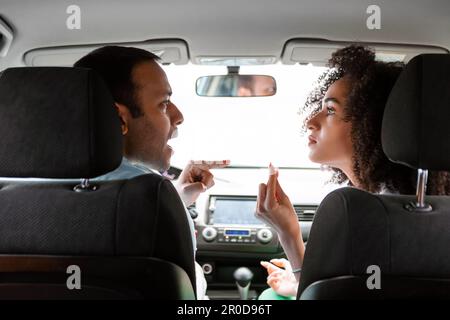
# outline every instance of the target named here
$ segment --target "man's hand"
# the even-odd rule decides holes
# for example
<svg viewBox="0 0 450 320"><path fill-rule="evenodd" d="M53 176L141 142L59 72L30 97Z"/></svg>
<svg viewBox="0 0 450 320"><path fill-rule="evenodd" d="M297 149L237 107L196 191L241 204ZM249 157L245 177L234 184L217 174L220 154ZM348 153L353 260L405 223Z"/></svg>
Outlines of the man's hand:
<svg viewBox="0 0 450 320"><path fill-rule="evenodd" d="M288 260L284 259L273 259L269 262L261 261L261 265L267 269L268 275L267 279L267 283L278 295L289 297L296 296L298 288L298 283L292 271L291 265Z"/></svg>
<svg viewBox="0 0 450 320"><path fill-rule="evenodd" d="M214 177L210 171L210 169L219 168L223 168L229 165L230 161L228 160L221 161L190 161L183 171L181 173L175 185L178 192L185 205L188 206L194 203L200 194L210 188L214 185Z"/></svg>

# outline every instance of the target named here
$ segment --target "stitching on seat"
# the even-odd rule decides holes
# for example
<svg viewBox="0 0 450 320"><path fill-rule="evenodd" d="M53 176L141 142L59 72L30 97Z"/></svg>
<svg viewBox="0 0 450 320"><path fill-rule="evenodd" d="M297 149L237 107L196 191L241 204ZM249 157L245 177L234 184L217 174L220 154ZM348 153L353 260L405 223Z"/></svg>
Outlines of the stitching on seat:
<svg viewBox="0 0 450 320"><path fill-rule="evenodd" d="M156 238L158 222L160 213L161 192L161 188L164 181L164 179L161 179L158 184L158 186L156 196L156 214L155 219L153 225L153 229L151 233L151 238L150 253L153 257L154 256L154 252L155 244L157 237Z"/></svg>
<svg viewBox="0 0 450 320"><path fill-rule="evenodd" d="M392 263L391 265L392 259L392 251L391 249L392 245L391 228L390 219L387 208L385 204L378 195L374 195L376 200L380 203L384 210L388 231L387 229L388 245L388 258L389 256L388 265L388 272L391 273L392 271Z"/></svg>
<svg viewBox="0 0 450 320"><path fill-rule="evenodd" d="M347 231L349 244L350 250L349 248L350 254L350 271L352 275L353 273L353 239L350 230L351 230L350 225L350 217L348 213L349 213L349 207L347 199L345 195L345 193L339 192L338 195L341 199L343 203L344 209L345 214L347 219Z"/></svg>
<svg viewBox="0 0 450 320"><path fill-rule="evenodd" d="M122 193L122 191L125 185L129 180L124 180L121 184L117 193L117 197L115 213L115 221L114 236L114 240L113 247L114 255L117 255L117 248L118 238L117 240L118 232L118 220L117 222L118 216L119 206L121 201Z"/></svg>
<svg viewBox="0 0 450 320"><path fill-rule="evenodd" d="M89 138L88 136L88 158L89 176L91 175L94 170L93 171L92 163L92 159L94 158L92 145L93 135L94 135L91 130L91 113L93 109L92 107L93 103L92 99L93 93L91 86L92 78L91 80L91 75L88 71L87 76L87 80L88 102L88 110L87 115L88 119L87 123L88 129Z"/></svg>

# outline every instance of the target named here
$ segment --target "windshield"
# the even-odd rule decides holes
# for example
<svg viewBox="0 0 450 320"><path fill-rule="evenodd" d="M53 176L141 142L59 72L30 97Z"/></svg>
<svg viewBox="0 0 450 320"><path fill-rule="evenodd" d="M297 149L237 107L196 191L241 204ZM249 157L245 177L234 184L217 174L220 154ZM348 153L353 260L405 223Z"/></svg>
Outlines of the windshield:
<svg viewBox="0 0 450 320"><path fill-rule="evenodd" d="M198 77L209 75L226 74L226 66L205 66L188 64L164 66L173 91L172 100L182 112L184 116L184 122L179 128L179 137L169 142L175 151L172 161L173 166L184 167L188 160L209 160L230 159L232 166L249 166L266 167L270 162L279 167L295 167L318 168L318 164L312 163L308 158L307 137L300 134L301 119L298 113L315 81L326 68L309 66L293 65L241 66L240 74L257 74L273 76L277 83L277 93L270 97L241 97L225 98L196 96L195 84Z"/></svg>

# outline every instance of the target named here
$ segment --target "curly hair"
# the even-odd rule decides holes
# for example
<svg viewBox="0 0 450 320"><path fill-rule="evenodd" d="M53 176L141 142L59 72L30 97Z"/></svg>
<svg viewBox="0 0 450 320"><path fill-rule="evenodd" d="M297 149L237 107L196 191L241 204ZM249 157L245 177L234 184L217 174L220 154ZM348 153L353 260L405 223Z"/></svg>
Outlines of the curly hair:
<svg viewBox="0 0 450 320"><path fill-rule="evenodd" d="M305 115L301 131L306 132L308 120L321 110L322 99L330 86L336 81L345 76L352 84L347 99L347 103L344 107L344 121L351 121L351 140L353 147L353 170L359 186L365 190L376 193L384 188L389 191L404 194L414 194L416 190L417 171L405 166L391 162L383 152L381 142L381 126L384 109L390 92L405 64L398 62L383 62L375 60L375 53L367 47L355 45L351 45L333 53L331 58L328 62L329 69L320 76L300 112ZM430 172L427 187L427 194L441 195L450 193L450 175L446 172ZM343 171L337 168L329 168L334 172L330 182L343 183L349 180Z"/></svg>

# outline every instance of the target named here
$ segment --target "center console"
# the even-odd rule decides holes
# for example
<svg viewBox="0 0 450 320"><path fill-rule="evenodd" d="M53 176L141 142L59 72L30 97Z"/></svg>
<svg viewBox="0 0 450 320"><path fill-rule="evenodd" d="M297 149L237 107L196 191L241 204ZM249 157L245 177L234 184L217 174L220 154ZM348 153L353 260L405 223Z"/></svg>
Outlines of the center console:
<svg viewBox="0 0 450 320"><path fill-rule="evenodd" d="M275 253L280 250L277 236L267 224L255 217L256 197L246 196L228 196L210 195L206 216L206 223L202 224L197 224L197 242L198 250L204 251L227 252Z"/></svg>
<svg viewBox="0 0 450 320"><path fill-rule="evenodd" d="M196 221L197 241L197 260L202 267L208 283L208 294L211 299L239 299L239 295L233 275L240 267L246 267L254 274L248 298L254 298L267 287L266 281L267 273L259 262L265 260L283 256L283 252L276 233L267 225L255 216L257 197L253 196L209 195L206 204L202 209L202 217Z"/></svg>

